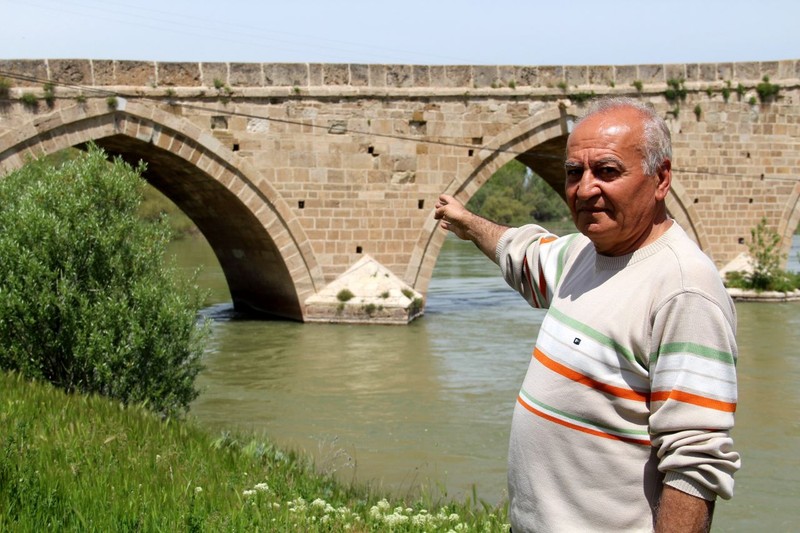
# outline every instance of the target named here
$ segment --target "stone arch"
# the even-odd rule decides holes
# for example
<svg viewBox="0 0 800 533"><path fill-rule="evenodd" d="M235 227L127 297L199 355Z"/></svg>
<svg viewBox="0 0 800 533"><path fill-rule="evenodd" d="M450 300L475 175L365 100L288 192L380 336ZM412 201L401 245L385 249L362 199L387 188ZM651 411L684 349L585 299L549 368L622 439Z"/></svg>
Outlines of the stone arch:
<svg viewBox="0 0 800 533"><path fill-rule="evenodd" d="M188 121L161 109L130 103L122 100L116 110L110 110L104 101L78 104L35 119L16 130L0 137L0 170L5 173L24 164L28 157L35 157L92 141L112 153L132 161L144 160L149 165L145 177L185 212L199 228L213 249L225 275L236 309L303 321L305 300L325 284L322 272L303 229L283 199L264 177L214 137Z"/></svg>
<svg viewBox="0 0 800 533"><path fill-rule="evenodd" d="M794 184L794 185L785 205L779 224L778 231L782 238L781 245L781 252L783 255L784 269L791 251L793 236L800 223L800 180Z"/></svg>
<svg viewBox="0 0 800 533"><path fill-rule="evenodd" d="M581 114L576 106L559 105L542 108L525 120L501 133L491 140L476 154L472 168L468 174L456 176L442 193L450 194L465 204L497 170L513 159L518 159L541 175L563 197L563 177L557 177L556 172L561 176L563 167L563 156L567 138L577 117ZM446 234L438 229L438 223L431 213L424 226L422 234L415 248L405 277L419 292L426 293L438 255ZM672 188L667 199L667 208L671 216L686 230L688 235L708 254L708 240L693 205L686 201L687 195L684 188L673 174Z"/></svg>

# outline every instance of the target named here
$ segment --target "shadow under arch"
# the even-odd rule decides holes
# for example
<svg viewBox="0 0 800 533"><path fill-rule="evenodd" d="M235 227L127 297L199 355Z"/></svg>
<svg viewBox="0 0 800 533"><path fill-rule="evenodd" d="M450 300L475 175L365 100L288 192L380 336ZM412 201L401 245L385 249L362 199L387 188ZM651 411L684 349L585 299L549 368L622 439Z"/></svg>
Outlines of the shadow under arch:
<svg viewBox="0 0 800 533"><path fill-rule="evenodd" d="M781 237L782 268L786 268L791 251L793 238L795 232L800 224L800 180L794 184L786 203L779 222L778 233Z"/></svg>
<svg viewBox="0 0 800 533"><path fill-rule="evenodd" d="M475 156L473 167L468 174L455 177L442 192L451 195L464 204L504 165L513 159L517 159L539 175L563 198L565 181L563 165L567 139L577 118L582 114L577 107L558 105L539 110L525 120L503 132L487 143ZM426 222L413 254L405 279L410 280L417 291L426 292L446 233L438 229L438 223L431 212ZM673 174L672 186L666 201L668 213L707 254L709 249L707 236L692 204L688 203L685 190Z"/></svg>
<svg viewBox="0 0 800 533"><path fill-rule="evenodd" d="M179 207L197 226L212 247L223 271L236 309L302 321L304 317L304 301L324 285L324 278L303 229L275 189L253 169L213 137L188 121L167 112L127 102L115 111L103 104L77 105L30 122L18 130L0 137L0 169L5 173L21 166L28 158L53 153L62 149L94 142L109 153L134 163L142 160L147 163L146 179Z"/></svg>

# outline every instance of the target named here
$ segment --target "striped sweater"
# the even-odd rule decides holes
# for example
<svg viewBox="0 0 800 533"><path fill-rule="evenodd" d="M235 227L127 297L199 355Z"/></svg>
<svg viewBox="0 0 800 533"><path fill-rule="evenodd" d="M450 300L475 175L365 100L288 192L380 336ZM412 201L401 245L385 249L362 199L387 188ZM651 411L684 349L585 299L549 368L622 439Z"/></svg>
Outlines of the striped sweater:
<svg viewBox="0 0 800 533"><path fill-rule="evenodd" d="M588 239L579 234L558 238L537 226L508 229L498 243L496 257L506 281L536 307L548 308L514 411L509 448L509 512L513 531L651 531L662 483L707 500L732 497L733 475L741 463L730 438L737 398L736 374L735 309L719 278L716 268L676 223L655 242L623 257L599 256Z"/></svg>

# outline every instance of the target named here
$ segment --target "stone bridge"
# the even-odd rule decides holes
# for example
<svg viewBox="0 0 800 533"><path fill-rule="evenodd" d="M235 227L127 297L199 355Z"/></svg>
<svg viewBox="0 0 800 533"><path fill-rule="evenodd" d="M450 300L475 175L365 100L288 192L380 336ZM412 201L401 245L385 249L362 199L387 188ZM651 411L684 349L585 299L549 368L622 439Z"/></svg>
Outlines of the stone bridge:
<svg viewBox="0 0 800 533"><path fill-rule="evenodd" d="M566 136L591 95L632 95L650 103L666 117L674 138L674 182L667 208L720 268L745 251L751 229L763 216L782 236L785 251L800 218L800 59L747 63L592 66L429 66L330 64L170 63L102 60L0 60L0 174L20 167L28 158L93 141L109 152L148 163L147 179L191 217L213 248L225 274L235 306L298 320L319 319L308 304L367 254L419 295L425 294L444 237L433 218L433 203L443 191L466 201L502 166L515 158L531 168L560 193L564 187L562 165Z"/></svg>

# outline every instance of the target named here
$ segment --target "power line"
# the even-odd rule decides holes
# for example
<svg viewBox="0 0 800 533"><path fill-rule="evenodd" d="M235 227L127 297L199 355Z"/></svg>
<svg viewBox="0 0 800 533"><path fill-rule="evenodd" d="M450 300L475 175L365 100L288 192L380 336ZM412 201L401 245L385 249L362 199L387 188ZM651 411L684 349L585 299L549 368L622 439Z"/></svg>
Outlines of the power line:
<svg viewBox="0 0 800 533"><path fill-rule="evenodd" d="M563 161L563 157L547 153L532 151L521 151L504 148L491 148L479 145L420 138L395 134L386 134L354 129L338 124L334 124L327 126L296 120L279 118L215 107L211 107L177 101L173 99L167 99L167 105L180 107L184 109L204 112L214 115L222 115L259 120L331 132L335 130L337 134L344 134L361 135L369 137L385 138L420 144L427 144L472 150L489 151L493 154L503 153L513 155ZM117 96L116 92L91 86L72 84L65 82L55 82L46 79L0 70L0 76L28 82L40 83L44 85L49 84L54 87L61 87L75 89L101 97L108 97ZM757 181L764 180L798 182L800 178L783 177L779 176L769 177L762 174L755 176L744 174L714 172L706 169L693 169L673 167L673 171L677 173L752 179ZM144 96L137 96L136 99L151 102L155 105L163 105L165 100Z"/></svg>

